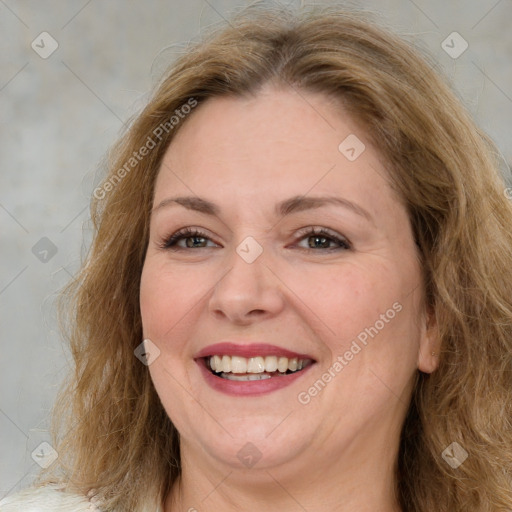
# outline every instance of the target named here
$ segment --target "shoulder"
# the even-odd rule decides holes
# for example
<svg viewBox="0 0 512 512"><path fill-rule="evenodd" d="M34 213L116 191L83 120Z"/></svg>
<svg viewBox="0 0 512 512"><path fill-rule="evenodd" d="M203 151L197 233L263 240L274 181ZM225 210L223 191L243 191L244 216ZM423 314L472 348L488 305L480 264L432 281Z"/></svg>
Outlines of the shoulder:
<svg viewBox="0 0 512 512"><path fill-rule="evenodd" d="M0 501L0 512L93 512L91 511L102 512L98 508L89 501L86 496L81 495L68 492L55 485L49 485L41 487L29 487L7 497Z"/></svg>

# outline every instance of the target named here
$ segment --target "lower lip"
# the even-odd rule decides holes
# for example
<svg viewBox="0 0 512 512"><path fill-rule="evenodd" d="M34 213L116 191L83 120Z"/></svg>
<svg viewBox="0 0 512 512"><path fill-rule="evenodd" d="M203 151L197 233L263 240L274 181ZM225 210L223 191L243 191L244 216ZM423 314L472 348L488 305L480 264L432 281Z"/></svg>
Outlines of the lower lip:
<svg viewBox="0 0 512 512"><path fill-rule="evenodd" d="M315 363L309 365L301 371L283 376L278 376L260 380L250 381L234 381L222 378L215 375L207 368L205 360L202 358L196 361L207 383L214 389L223 393L234 396L256 396L266 394L283 388L290 385L309 371L309 370Z"/></svg>

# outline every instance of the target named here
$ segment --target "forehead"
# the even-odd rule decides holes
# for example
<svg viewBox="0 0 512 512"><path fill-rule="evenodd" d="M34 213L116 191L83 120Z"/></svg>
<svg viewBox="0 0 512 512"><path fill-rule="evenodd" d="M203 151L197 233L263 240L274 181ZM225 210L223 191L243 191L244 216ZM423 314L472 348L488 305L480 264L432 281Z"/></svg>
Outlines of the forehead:
<svg viewBox="0 0 512 512"><path fill-rule="evenodd" d="M215 97L198 106L180 128L165 154L156 184L155 204L172 192L213 196L233 201L237 198L263 205L270 196L276 199L299 195L328 193L362 201L378 215L378 210L388 210L395 201L387 183L388 178L378 153L372 146L361 126L329 98L322 94L267 87L254 96L242 97Z"/></svg>
<svg viewBox="0 0 512 512"><path fill-rule="evenodd" d="M302 92L300 94L290 89L277 89L267 86L255 96L231 96L211 98L197 108L177 133L168 150L168 155L172 158L193 162L213 158L215 163L225 155L242 160L249 160L248 165L257 155L259 163L297 161L301 156L310 155L311 158L324 155L323 161L337 156L339 140L344 133L362 132L348 116L332 115L332 101L322 95ZM192 144L201 151L189 152Z"/></svg>

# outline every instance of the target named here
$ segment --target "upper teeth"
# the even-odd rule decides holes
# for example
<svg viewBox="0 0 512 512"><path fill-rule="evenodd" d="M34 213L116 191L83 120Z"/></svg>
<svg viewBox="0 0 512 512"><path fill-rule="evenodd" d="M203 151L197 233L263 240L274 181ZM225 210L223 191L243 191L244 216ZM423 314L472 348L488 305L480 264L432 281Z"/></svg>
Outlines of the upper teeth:
<svg viewBox="0 0 512 512"><path fill-rule="evenodd" d="M278 372L295 371L300 370L312 362L308 359L303 359L272 356L260 356L248 358L238 356L220 355L214 355L209 358L209 363L212 370L216 372L249 373Z"/></svg>

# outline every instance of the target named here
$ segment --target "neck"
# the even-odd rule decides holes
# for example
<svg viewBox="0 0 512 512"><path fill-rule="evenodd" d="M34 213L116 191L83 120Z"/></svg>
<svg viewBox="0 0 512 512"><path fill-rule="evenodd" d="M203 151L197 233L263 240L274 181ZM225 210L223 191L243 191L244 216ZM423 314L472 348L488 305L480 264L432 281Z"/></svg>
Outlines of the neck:
<svg viewBox="0 0 512 512"><path fill-rule="evenodd" d="M401 512L395 494L395 459L398 447L391 443L386 450L373 451L371 446L361 450L361 445L345 450L343 455L327 456L313 465L311 460L294 461L278 467L240 469L225 465L216 459L205 457L204 451L198 450L184 442L182 453L183 464L181 477L174 485L165 502L164 512L174 512L180 510L214 511L221 510L228 512L261 508L265 510L279 510L283 512L302 510L353 512Z"/></svg>

